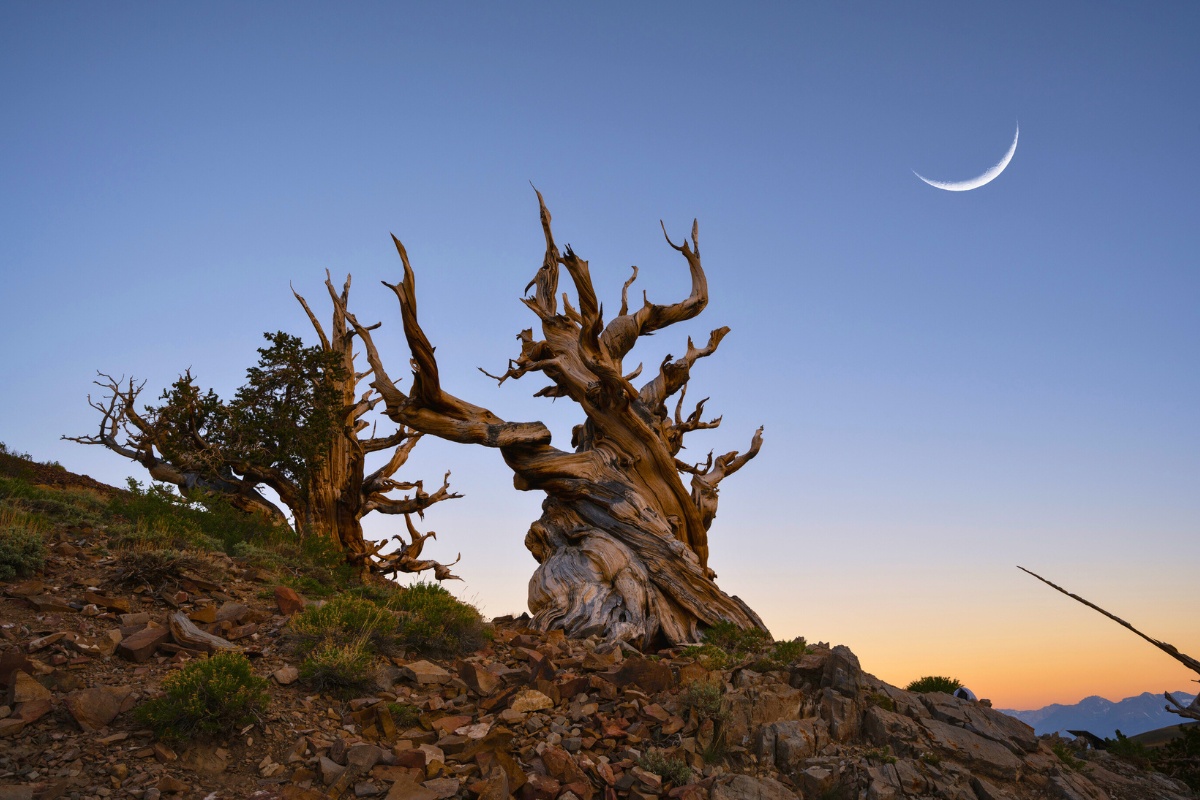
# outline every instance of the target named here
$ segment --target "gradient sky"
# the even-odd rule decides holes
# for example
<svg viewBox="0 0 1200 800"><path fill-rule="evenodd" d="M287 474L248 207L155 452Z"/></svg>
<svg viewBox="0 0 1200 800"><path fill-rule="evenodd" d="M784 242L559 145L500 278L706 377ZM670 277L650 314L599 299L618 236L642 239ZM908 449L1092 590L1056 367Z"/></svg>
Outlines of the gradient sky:
<svg viewBox="0 0 1200 800"><path fill-rule="evenodd" d="M498 387L474 369L500 370L533 317L517 300L542 259L533 183L546 194L558 239L589 259L601 298L614 310L631 263L652 299L671 302L688 291L684 263L662 240L658 220L680 238L697 216L713 300L700 318L657 335L634 352L649 368L721 324L733 328L717 354L695 368L690 395L725 417L721 430L689 437L692 455L744 447L759 423L767 427L761 456L725 484L710 544L721 587L757 609L776 635L849 644L869 671L899 685L924 674L951 674L1006 708L1192 687L1190 672L1119 627L1016 570L1025 565L1200 657L1200 260L1200 54L1200 7L1193 3L841 4L568 3L112 4L0 3L0 264L3 274L0 442L115 484L140 473L113 453L58 440L91 431L98 420L84 402L96 369L146 378L148 400L185 368L227 396L242 380L266 329L311 335L288 281L323 310L323 270L356 276L351 302L361 319L384 321L378 340L397 378L407 361L394 299L377 281L399 276L389 231L405 240L417 271L422 317L450 390L511 420L545 419L561 445L576 418L569 403L533 399L537 377ZM403 474L433 480L449 467L466 498L431 510L435 558L462 552L460 593L492 615L521 610L534 562L521 543L542 495L516 492L497 452L425 440ZM932 189L912 174L953 181L977 176L1004 155L1019 120L1022 139L1010 167L992 184L961 194ZM368 526L378 536L399 530L387 518Z"/></svg>

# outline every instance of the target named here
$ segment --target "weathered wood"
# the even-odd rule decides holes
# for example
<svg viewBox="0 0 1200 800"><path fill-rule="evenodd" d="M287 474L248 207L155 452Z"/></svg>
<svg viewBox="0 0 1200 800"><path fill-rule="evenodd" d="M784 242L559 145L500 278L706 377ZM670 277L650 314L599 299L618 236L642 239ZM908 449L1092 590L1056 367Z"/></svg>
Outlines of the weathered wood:
<svg viewBox="0 0 1200 800"><path fill-rule="evenodd" d="M1023 571L1062 593L1123 626L1200 675L1200 661L1182 653L1171 644L1155 639L1142 632L1129 623L1098 606L1031 571L1023 567L1017 567ZM1185 717L1200 720L1200 696L1194 699L1191 704L1185 707L1169 692L1165 692L1164 697L1171 705L1165 707L1166 711Z"/></svg>
<svg viewBox="0 0 1200 800"><path fill-rule="evenodd" d="M223 650L235 650L239 648L231 642L221 637L206 632L197 627L183 611L177 611L168 617L168 626L172 639L180 646L188 649L212 652Z"/></svg>
<svg viewBox="0 0 1200 800"><path fill-rule="evenodd" d="M628 290L638 271L623 285L620 314L606 325L587 264L568 247L563 255L554 242L549 211L537 193L546 248L541 265L530 284L535 294L522 300L540 320L541 340L530 329L520 333L521 351L497 382L539 372L553 382L536 396L568 398L580 406L586 419L573 432L571 453L552 447L550 433L541 422L510 422L444 391L433 349L418 320L414 272L402 242L392 237L403 266L403 280L389 287L397 297L413 370L412 389L405 394L388 375L368 329L346 312L363 343L372 372L372 385L384 401L386 413L397 424L453 441L497 448L512 471L516 488L546 492L542 516L532 524L524 542L539 564L530 582L529 602L535 628L559 628L574 636L597 634L647 645L697 641L705 628L721 621L763 629L763 623L743 602L720 591L708 566L708 531L716 515L718 484L756 455L761 445L761 428L744 454L731 452L703 466L687 466L676 460L685 433L718 426L720 419L703 420L704 400L684 419L681 402L695 362L714 353L729 328L714 330L706 346L698 348L690 342L682 359L665 358L656 375L639 389L632 384L642 367L626 372L622 361L640 337L698 315L708 303L708 288L699 253L697 224L682 245L666 240L687 261L692 290L682 302L628 310ZM565 268L575 290L577 309L564 293L559 310L559 268ZM677 392L680 396L672 418L665 403ZM692 488L684 486L680 470L691 474Z"/></svg>

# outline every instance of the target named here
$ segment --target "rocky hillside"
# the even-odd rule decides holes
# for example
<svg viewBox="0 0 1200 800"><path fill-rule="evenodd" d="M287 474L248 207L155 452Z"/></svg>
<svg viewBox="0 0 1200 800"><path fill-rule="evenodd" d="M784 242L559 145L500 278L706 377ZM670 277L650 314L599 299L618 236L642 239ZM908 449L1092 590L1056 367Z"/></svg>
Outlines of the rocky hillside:
<svg viewBox="0 0 1200 800"><path fill-rule="evenodd" d="M914 695L866 674L848 648L820 645L792 649L786 662L713 647L642 653L622 644L527 631L520 618L495 620L489 642L474 652L443 659L421 656L419 643L371 660L353 694L299 677L307 653L296 646L294 619L318 602L298 595L279 571L221 553L190 552L169 577L130 573L130 555L103 526L72 522L38 529L48 548L39 571L0 583L0 800L23 798L259 798L386 798L390 800L655 800L793 800L932 797L962 800L1193 798L1186 785L1103 753L1077 750L1059 739L1038 739L1027 725L985 706L938 694ZM219 738L159 738L137 710L162 694L164 682L216 652L241 652L266 684L267 703L252 721ZM37 527L11 510L0 521L0 530ZM2 496L12 509L22 500L10 480Z"/></svg>

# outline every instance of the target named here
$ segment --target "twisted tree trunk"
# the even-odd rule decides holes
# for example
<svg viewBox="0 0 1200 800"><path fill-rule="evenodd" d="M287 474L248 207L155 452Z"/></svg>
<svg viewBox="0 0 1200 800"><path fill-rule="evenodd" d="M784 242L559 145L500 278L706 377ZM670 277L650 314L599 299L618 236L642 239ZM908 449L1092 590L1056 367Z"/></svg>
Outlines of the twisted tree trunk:
<svg viewBox="0 0 1200 800"><path fill-rule="evenodd" d="M414 275L403 245L394 239L404 270L404 280L390 288L396 293L413 364L413 389L405 395L388 376L368 330L347 314L364 343L373 374L372 385L384 400L387 415L399 424L450 440L498 448L514 475L516 489L545 491L542 516L531 526L524 542L540 565L530 582L529 603L537 629L559 628L575 637L595 633L643 644L694 642L705 628L723 620L744 628L764 628L763 623L743 602L720 591L708 566L707 534L716 512L718 483L753 458L761 445L761 428L745 454L728 453L701 466L676 460L685 433L717 426L721 420L702 421L703 400L687 418L682 417L683 395L695 360L713 354L728 328L714 330L705 348L689 343L684 357L663 360L657 375L638 389L632 383L642 368L625 375L621 363L640 337L697 315L707 304L707 284L700 262L696 225L689 242L674 247L688 262L692 293L680 303L628 309L628 290L638 271L624 284L620 314L605 326L586 263L569 248L561 255L551 234L550 215L538 193L546 250L542 265L531 284L537 291L522 301L539 317L543 339L535 339L532 329L520 333L521 352L498 382L539 371L553 382L535 396L568 398L579 405L587 419L573 430L572 452L553 448L549 431L541 422L509 422L443 391L433 349L418 322ZM561 311L556 297L560 266L566 269L575 287L579 309L572 308L564 293ZM678 392L673 418L665 402ZM685 487L680 473L691 474L691 488Z"/></svg>

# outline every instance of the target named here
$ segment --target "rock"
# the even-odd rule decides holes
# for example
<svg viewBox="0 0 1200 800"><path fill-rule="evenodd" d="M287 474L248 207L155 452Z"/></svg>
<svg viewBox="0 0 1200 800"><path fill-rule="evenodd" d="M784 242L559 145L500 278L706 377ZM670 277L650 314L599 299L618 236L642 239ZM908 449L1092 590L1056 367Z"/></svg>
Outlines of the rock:
<svg viewBox="0 0 1200 800"><path fill-rule="evenodd" d="M425 754L425 767L434 762L440 762L444 763L446 758L444 751L438 746L431 744L423 743L418 746L417 750Z"/></svg>
<svg viewBox="0 0 1200 800"><path fill-rule="evenodd" d="M620 668L614 672L606 674L607 678L619 687L635 685L647 692L652 694L670 689L674 684L673 674L668 663L635 656L624 660Z"/></svg>
<svg viewBox="0 0 1200 800"><path fill-rule="evenodd" d="M769 777L757 778L746 775L734 775L727 778L722 778L712 785L710 794L711 800L798 800L795 794L782 784Z"/></svg>
<svg viewBox="0 0 1200 800"><path fill-rule="evenodd" d="M303 611L305 605L305 601L294 589L284 586L277 586L274 590L274 594L276 605L281 614L286 616L290 616Z"/></svg>
<svg viewBox="0 0 1200 800"><path fill-rule="evenodd" d="M192 771L207 775L219 775L229 767L229 752L223 748L207 744L198 744L184 751L181 757L180 762L184 767Z"/></svg>
<svg viewBox="0 0 1200 800"><path fill-rule="evenodd" d="M222 622L227 621L240 622L247 614L251 610L246 605L232 601L225 601L216 612L214 622Z"/></svg>
<svg viewBox="0 0 1200 800"><path fill-rule="evenodd" d="M520 789L520 797L524 800L555 800L559 795L561 788L560 782L552 777L534 772L529 775L526 784Z"/></svg>
<svg viewBox="0 0 1200 800"><path fill-rule="evenodd" d="M49 699L36 700L28 701L18 704L15 709L15 716L21 719L27 724L31 724L52 710L52 705Z"/></svg>
<svg viewBox="0 0 1200 800"><path fill-rule="evenodd" d="M331 759L323 756L319 760L319 769L322 780L325 785L332 785L345 772L346 767L337 763Z"/></svg>
<svg viewBox="0 0 1200 800"><path fill-rule="evenodd" d="M972 702L942 693L929 693L921 696L921 700L935 719L955 725L1002 744L1016 755L1034 752L1038 749L1038 739L1031 727L1017 719Z"/></svg>
<svg viewBox="0 0 1200 800"><path fill-rule="evenodd" d="M421 685L430 684L446 684L454 677L448 671L437 665L425 660L415 661L400 666L401 671L405 677Z"/></svg>
<svg viewBox="0 0 1200 800"><path fill-rule="evenodd" d="M349 746L346 755L347 766L356 768L362 772L367 772L379 762L383 755L383 750L375 745L364 744Z"/></svg>
<svg viewBox="0 0 1200 800"><path fill-rule="evenodd" d="M36 596L29 596L24 598L38 613L68 613L72 614L76 613L76 609L55 597L46 595L40 595Z"/></svg>
<svg viewBox="0 0 1200 800"><path fill-rule="evenodd" d="M457 778L440 778L426 781L422 783L425 788L435 793L439 800L447 800L457 794L461 785Z"/></svg>
<svg viewBox="0 0 1200 800"><path fill-rule="evenodd" d="M157 783L155 788L164 793L182 793L188 791L190 785L178 779L168 775L161 778Z"/></svg>
<svg viewBox="0 0 1200 800"><path fill-rule="evenodd" d="M494 693L500 686L502 682L500 678L479 664L467 661L461 664L459 670L460 677L472 692L480 696L488 696Z"/></svg>
<svg viewBox="0 0 1200 800"><path fill-rule="evenodd" d="M10 705L40 700L50 700L52 695L50 691L24 670L15 672L9 686L8 701Z"/></svg>
<svg viewBox="0 0 1200 800"><path fill-rule="evenodd" d="M759 738L759 754L761 758L775 764L779 770L790 773L799 769L805 760L814 756L829 742L828 728L822 719L809 718L775 723L762 729Z"/></svg>
<svg viewBox="0 0 1200 800"><path fill-rule="evenodd" d="M143 663L150 659L160 644L166 641L170 635L169 629L160 627L151 628L147 627L123 639L117 646L116 651L119 656L135 663Z"/></svg>
<svg viewBox="0 0 1200 800"><path fill-rule="evenodd" d="M0 800L33 800L34 796L34 786L27 785L0 784Z"/></svg>
<svg viewBox="0 0 1200 800"><path fill-rule="evenodd" d="M526 689L519 693L512 701L510 708L515 713L525 713L553 708L554 704L553 700L541 692L531 689Z"/></svg>
<svg viewBox="0 0 1200 800"><path fill-rule="evenodd" d="M65 704L72 716L84 731L91 732L106 727L123 709L124 704L131 696L132 688L127 686L118 687L104 686L85 689L69 693L66 697Z"/></svg>
<svg viewBox="0 0 1200 800"><path fill-rule="evenodd" d="M839 782L839 777L836 767L815 765L797 774L797 783L802 790L805 797L825 797L832 796Z"/></svg>
<svg viewBox="0 0 1200 800"><path fill-rule="evenodd" d="M398 780L394 783L386 796L385 800L438 800L438 793L418 783L412 778Z"/></svg>
<svg viewBox="0 0 1200 800"><path fill-rule="evenodd" d="M10 737L18 734L25 728L27 723L18 717L9 717L4 719L0 719L0 738Z"/></svg>
<svg viewBox="0 0 1200 800"><path fill-rule="evenodd" d="M863 673L857 657L845 645L839 645L833 648L829 657L825 664L821 682L822 688L829 688L845 696L856 696L862 688Z"/></svg>
<svg viewBox="0 0 1200 800"><path fill-rule="evenodd" d="M281 685L289 685L295 682L299 677L299 673L297 668L291 665L286 665L276 670L272 674L275 680Z"/></svg>
<svg viewBox="0 0 1200 800"><path fill-rule="evenodd" d="M26 651L31 654L39 651L63 639L67 634L64 632L58 632L37 638L29 642L26 647Z"/></svg>
<svg viewBox="0 0 1200 800"><path fill-rule="evenodd" d="M1005 746L964 729L938 720L922 720L922 725L929 734L935 748L953 759L987 775L1007 780L1013 780L1019 775L1022 765L1021 761Z"/></svg>

